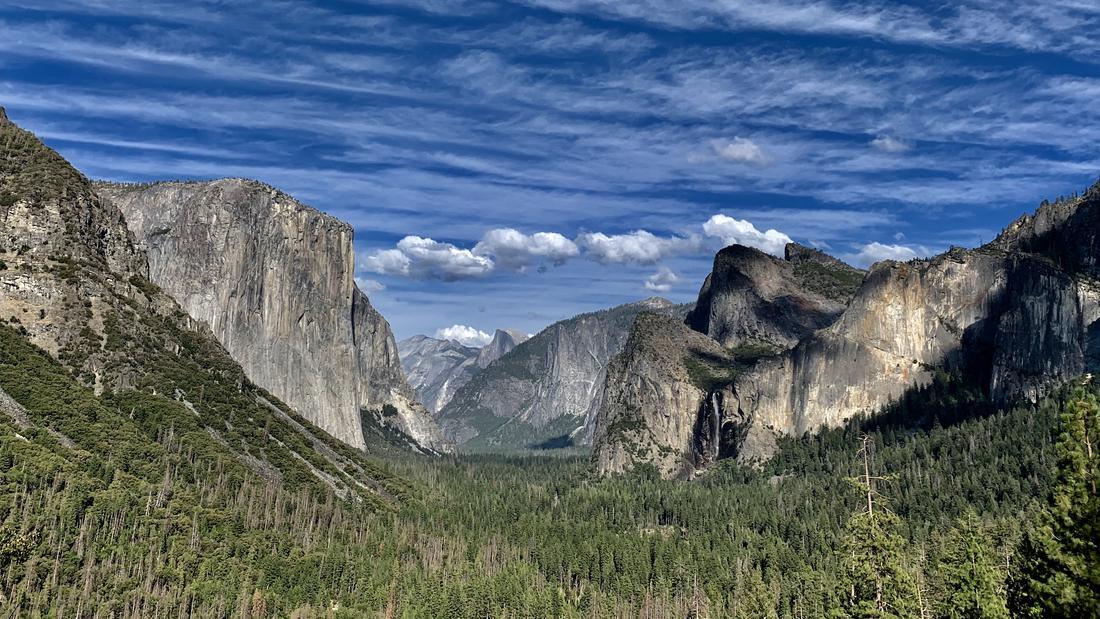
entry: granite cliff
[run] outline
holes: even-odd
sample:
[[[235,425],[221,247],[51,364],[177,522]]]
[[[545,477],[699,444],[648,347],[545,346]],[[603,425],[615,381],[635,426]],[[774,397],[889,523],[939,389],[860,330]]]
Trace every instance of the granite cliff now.
[[[440,339],[419,335],[398,342],[398,353],[409,383],[427,409],[434,413],[440,412],[457,391],[477,373],[527,339],[525,334],[509,329],[497,329],[490,343],[480,348],[466,346],[454,340]]]
[[[664,478],[684,478],[729,453],[730,444],[748,444],[764,450],[774,439],[755,430],[748,434],[743,420],[727,412],[726,401],[735,401],[730,385],[759,359],[786,350],[837,319],[865,273],[818,251],[791,243],[781,259],[749,247],[733,245],[719,251],[694,308],[682,323],[649,314],[640,315],[631,330],[627,346],[609,365],[601,407],[595,417],[595,465],[600,474],[623,472],[639,464],[652,464]]]
[[[663,299],[652,299],[578,316],[553,324],[486,366],[459,390],[442,410],[438,418],[445,435],[463,450],[503,451],[590,444],[603,387],[607,363],[625,344],[633,320],[642,310],[682,316],[687,309]]]
[[[783,349],[791,347],[804,337],[836,320],[863,277],[863,272],[810,248],[789,244],[782,260],[756,249],[740,245],[728,246],[717,253],[712,270],[701,288],[695,308],[688,314],[687,323],[692,329],[709,336],[725,346],[762,345]]]
[[[480,369],[484,369],[497,360],[528,339],[528,335],[517,330],[511,329],[497,329],[490,343],[479,349],[476,360],[476,364]]]
[[[349,445],[363,447],[364,414],[396,427],[421,445],[436,450],[446,448],[437,428],[406,382],[390,327],[355,284],[351,226],[302,204],[286,194],[254,180],[224,179],[207,182],[168,182],[140,185],[98,183],[98,194],[117,206],[149,259],[149,278],[175,299],[190,316],[206,325],[253,380],[293,407],[306,418]]]
[[[1005,404],[1021,398],[1033,401],[1074,376],[1100,370],[1100,269],[1098,263],[1100,220],[1100,183],[1078,198],[1043,204],[1035,214],[1021,217],[992,242],[975,250],[953,249],[936,257],[903,263],[888,261],[874,265],[836,322],[805,334],[788,350],[764,357],[701,396],[697,392],[664,416],[648,415],[641,422],[653,426],[652,436],[675,436],[677,440],[657,446],[657,456],[649,458],[664,474],[686,475],[661,453],[681,453],[686,439],[662,426],[683,427],[706,416],[716,417],[722,442],[717,452],[751,464],[772,457],[778,435],[801,435],[825,426],[838,427],[857,415],[872,415],[908,391],[929,384],[938,369],[964,371],[992,401]],[[596,443],[596,463],[602,474],[624,471],[631,465],[618,455],[624,448]],[[746,324],[736,305],[710,314],[707,324]],[[627,359],[613,365],[623,371],[608,378],[608,392],[615,390],[613,383],[633,380],[639,363]],[[644,411],[655,406],[643,392],[631,405]],[[621,413],[604,408],[599,425]],[[681,377],[672,371],[663,384],[678,385]],[[706,330],[719,339],[731,329]],[[755,291],[730,294],[738,298],[754,298]],[[705,323],[688,320],[698,328]],[[701,406],[713,398],[714,406]]]
[[[595,429],[595,466],[599,474],[623,472],[641,464],[652,464],[664,478],[689,478],[696,469],[716,460],[721,442],[719,416],[715,414],[724,395],[718,388],[729,381],[737,365],[730,353],[716,341],[690,329],[675,318],[644,312],[638,315],[622,352],[613,357],[609,365],[599,420]]]
[[[88,460],[89,453],[104,458],[109,483],[130,484],[151,468],[158,471],[173,458],[197,469],[217,472],[229,484],[249,479],[294,488],[327,489],[344,499],[377,505],[394,502],[405,487],[383,469],[301,417],[279,399],[251,381],[203,324],[187,315],[173,299],[147,278],[149,267],[117,207],[100,196],[88,180],[32,134],[17,127],[0,108],[0,316],[5,324],[0,329],[0,362],[9,376],[26,375],[26,381],[8,381],[0,395],[0,410],[23,431],[22,441],[43,443],[58,452],[60,459]],[[371,442],[380,449],[388,448],[388,440]]]

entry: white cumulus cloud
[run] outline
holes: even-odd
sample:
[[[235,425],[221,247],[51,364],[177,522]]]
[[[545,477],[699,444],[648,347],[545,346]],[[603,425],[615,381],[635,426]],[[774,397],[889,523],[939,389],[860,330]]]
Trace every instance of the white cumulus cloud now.
[[[637,230],[628,234],[612,235],[601,233],[583,233],[578,238],[577,243],[586,250],[588,257],[600,263],[612,263],[653,264],[658,262],[666,256],[674,253],[698,251],[701,246],[701,240],[695,235],[687,237],[659,237],[645,230]]]
[[[723,214],[718,214],[711,217],[703,226],[704,231],[707,236],[718,238],[726,245],[738,244],[757,248],[768,253],[779,256],[783,255],[786,244],[793,240],[786,234],[772,228],[762,232],[749,221],[736,219]]]
[[[493,336],[490,334],[470,326],[455,324],[448,327],[438,329],[435,333],[435,339],[454,340],[466,346],[478,348],[485,346],[492,341]]]
[[[673,286],[682,279],[667,267],[662,266],[653,274],[646,278],[644,285],[647,290],[656,292],[665,293],[671,290]]]
[[[876,241],[863,245],[857,253],[844,256],[847,261],[858,266],[865,267],[882,260],[907,261],[916,258],[928,256],[932,253],[928,248],[919,245],[913,246],[897,244],[883,244]]]
[[[771,161],[758,144],[749,139],[735,136],[732,140],[723,139],[713,140],[710,144],[716,156],[729,161],[757,165],[766,165]]]
[[[402,251],[395,249],[388,249],[386,250],[377,250],[366,257],[362,265],[364,270],[374,273],[405,276],[409,275],[411,261]]]
[[[364,269],[368,272],[422,279],[456,280],[483,276],[491,272],[495,266],[493,260],[487,256],[477,255],[470,250],[458,248],[454,245],[416,236],[406,236],[397,243],[396,249],[378,250],[368,256],[364,262]]]
[[[558,233],[542,232],[527,235],[512,228],[501,228],[488,231],[473,249],[475,255],[492,257],[499,266],[515,270],[522,270],[534,262],[541,260],[546,260],[558,265],[579,254],[579,249],[575,242]]]
[[[878,150],[889,153],[898,153],[903,152],[909,149],[910,145],[906,142],[894,137],[885,135],[880,135],[871,141],[871,146]]]

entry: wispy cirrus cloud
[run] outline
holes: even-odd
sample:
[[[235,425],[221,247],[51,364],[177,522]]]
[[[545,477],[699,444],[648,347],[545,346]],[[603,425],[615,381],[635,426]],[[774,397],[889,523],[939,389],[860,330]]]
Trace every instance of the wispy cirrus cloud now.
[[[688,284],[668,291],[688,301],[719,242],[744,242],[777,253],[784,238],[826,244],[860,262],[982,237],[1046,197],[1078,189],[1100,172],[1100,112],[1094,107],[1097,10],[1086,2],[1063,0],[1031,5],[992,0],[934,4],[789,0],[764,6],[747,2],[664,4],[647,0],[528,0],[518,3],[417,0],[323,6],[301,0],[249,3],[94,2],[17,0],[0,7],[4,75],[0,80],[0,105],[93,176],[124,180],[250,176],[270,182],[354,225],[363,265],[374,256],[380,308],[395,311],[398,332],[427,321],[424,309],[440,297],[480,317],[484,305],[529,331],[546,321],[514,298],[518,288],[547,298],[557,316],[627,300],[664,267]],[[708,236],[703,224],[718,213],[733,222],[726,233]]]
[[[827,0],[789,0],[764,4],[743,0],[718,3],[690,0],[672,5],[651,1],[617,2],[613,0],[528,0],[531,4],[570,14],[592,14],[656,24],[669,28],[695,30],[768,30],[796,33],[862,37],[908,44],[953,47],[1004,46],[1036,51],[1069,51],[1083,54],[1085,50],[1071,50],[1073,44],[1082,44],[1088,49],[1096,49],[1096,42],[1085,42],[1079,30],[1100,26],[1100,9],[1090,4],[1071,0],[1034,4],[1005,3],[992,0],[973,0],[949,3],[932,2],[921,5],[882,2],[844,3]]]

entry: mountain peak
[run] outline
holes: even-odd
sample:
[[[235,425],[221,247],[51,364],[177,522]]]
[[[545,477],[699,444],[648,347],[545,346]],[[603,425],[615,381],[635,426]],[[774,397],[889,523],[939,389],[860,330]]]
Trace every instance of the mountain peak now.
[[[776,260],[775,256],[754,247],[738,244],[731,244],[719,250],[716,257],[721,257],[747,259],[763,259]]]
[[[783,348],[791,347],[802,337],[833,322],[843,309],[843,304],[862,280],[862,273],[838,261],[829,262],[828,257],[820,252],[799,246],[788,246],[788,254],[795,260],[786,261],[754,248],[741,245],[730,245],[719,251],[715,257],[712,271],[701,288],[695,308],[688,314],[687,323],[692,329],[710,336],[725,346],[737,346],[745,344],[763,344]]]
[[[506,354],[520,344],[528,339],[526,334],[513,329],[498,329],[494,331],[494,336],[490,343],[483,347],[480,351],[477,357],[477,365],[483,369],[493,362]]]

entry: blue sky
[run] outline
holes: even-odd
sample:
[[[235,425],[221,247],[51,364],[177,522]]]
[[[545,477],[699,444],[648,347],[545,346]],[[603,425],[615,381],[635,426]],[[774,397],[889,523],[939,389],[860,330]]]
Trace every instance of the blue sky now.
[[[821,247],[861,266],[884,257],[906,258],[979,243],[1043,199],[1081,190],[1100,175],[1100,6],[1095,0],[908,2],[635,0],[395,0],[391,2],[51,0],[4,0],[0,2],[0,105],[94,178],[132,181],[243,176],[264,180],[356,227],[359,280],[401,338],[458,324],[482,331],[511,326],[533,333],[556,319],[657,294],[679,302],[693,300],[717,248],[735,240],[776,252],[787,238]]]

